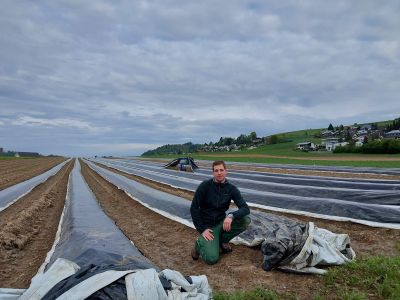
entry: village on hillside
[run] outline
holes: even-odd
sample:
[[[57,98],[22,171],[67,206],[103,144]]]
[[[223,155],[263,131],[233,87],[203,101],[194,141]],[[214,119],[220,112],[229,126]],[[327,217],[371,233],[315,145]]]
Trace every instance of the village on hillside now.
[[[293,150],[308,152],[314,151],[337,152],[370,153],[388,153],[386,154],[400,153],[400,117],[391,121],[359,125],[355,123],[354,125],[346,126],[341,125],[334,127],[331,123],[327,128],[319,130],[313,129],[295,132],[278,134],[262,137],[258,137],[255,131],[248,134],[242,134],[236,138],[230,137],[220,137],[219,141],[200,144],[194,144],[190,142],[183,144],[169,144],[144,152],[142,156],[170,154],[198,153],[205,152],[226,152],[256,149],[263,145],[268,145],[297,142],[304,137],[305,140],[293,145]],[[365,149],[368,144],[369,149]]]
[[[327,130],[321,131],[320,135],[315,137],[321,137],[321,143],[318,144],[306,141],[295,144],[297,149],[307,151],[332,151],[339,147],[344,147],[349,145],[353,145],[356,147],[360,147],[370,141],[374,141],[386,139],[396,139],[400,138],[400,129],[394,129],[389,131],[382,129],[378,129],[377,124],[365,124],[361,126],[354,125],[352,126],[338,126],[335,128],[330,124]]]

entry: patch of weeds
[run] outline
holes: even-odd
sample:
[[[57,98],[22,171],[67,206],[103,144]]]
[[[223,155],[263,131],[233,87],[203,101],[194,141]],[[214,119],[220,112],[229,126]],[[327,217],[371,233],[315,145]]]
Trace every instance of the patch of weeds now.
[[[395,243],[395,247],[398,252],[400,253],[400,241],[396,241]]]
[[[385,299],[399,299],[400,291],[400,257],[385,257],[379,256],[357,261],[338,267],[331,268],[324,279],[327,290],[325,294],[334,293],[341,299],[367,299],[369,295]]]
[[[240,300],[244,299],[249,300],[268,300],[289,299],[287,298],[282,298],[281,296],[274,292],[263,288],[256,288],[256,289],[249,291],[241,291],[227,292],[223,292],[215,293],[213,299],[218,300]]]

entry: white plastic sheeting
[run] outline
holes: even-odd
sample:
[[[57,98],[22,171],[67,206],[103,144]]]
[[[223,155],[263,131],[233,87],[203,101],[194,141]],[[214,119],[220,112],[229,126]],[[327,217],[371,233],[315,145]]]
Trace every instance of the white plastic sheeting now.
[[[151,300],[155,299],[168,300],[182,300],[186,299],[201,300],[206,300],[211,299],[212,291],[210,287],[206,276],[190,276],[192,283],[189,283],[179,272],[167,269],[159,273],[154,269],[134,270],[119,271],[111,270],[99,273],[86,279],[60,295],[56,298],[60,300],[81,299],[85,299],[97,291],[121,278],[125,279],[127,299],[132,299]],[[57,259],[47,271],[34,278],[31,285],[27,290],[19,289],[4,289],[0,290],[0,299],[4,300],[9,299],[16,299],[23,300],[28,299],[37,300],[41,299],[57,284],[67,277],[75,273],[79,270],[79,266],[73,262],[63,259]],[[159,275],[171,282],[172,288],[166,291],[160,281]]]
[[[159,268],[141,254],[132,243],[116,226],[114,222],[105,215],[80,173],[80,166],[77,160],[70,175],[66,203],[60,228],[59,238],[56,242],[38,273],[32,280],[29,289],[0,289],[0,300],[11,299],[83,299],[90,296],[96,292],[96,299],[105,299],[110,291],[121,299],[125,297],[132,299],[133,295],[144,295],[136,299],[153,299],[151,293],[143,283],[148,280],[147,287],[152,286],[162,289],[163,294],[169,299],[209,299],[211,295],[211,289],[205,276],[193,276],[191,284],[178,272],[167,270],[159,274],[164,278],[170,274],[176,274],[169,279],[176,285],[171,288],[164,288],[158,276]],[[126,291],[119,285],[115,287],[115,281],[121,278],[129,280]],[[146,276],[151,273],[155,276]],[[103,287],[108,291],[102,291]]]
[[[347,235],[338,235],[325,230],[315,231],[312,223],[307,225],[286,218],[260,212],[252,212],[250,216],[252,222],[247,230],[233,241],[237,244],[242,244],[250,246],[254,246],[261,243],[263,252],[265,257],[264,262],[266,270],[277,267],[285,267],[301,272],[322,274],[322,270],[314,267],[318,265],[338,265],[354,259],[355,255],[350,246],[350,241]],[[190,202],[184,199],[145,186],[137,182],[88,162],[89,166],[101,176],[124,191],[135,200],[145,204],[151,209],[157,212],[163,211],[163,215],[181,223],[193,227],[189,211],[190,207]],[[344,250],[348,249],[347,256],[339,253]],[[331,243],[341,239],[344,243]],[[316,254],[315,260],[309,260]]]
[[[231,181],[238,180],[238,186],[250,206],[276,211],[280,211],[340,221],[349,221],[377,227],[400,229],[400,181],[388,181],[382,182],[374,180],[369,180],[370,189],[363,190],[359,189],[367,182],[358,180],[354,183],[355,187],[351,187],[351,182],[344,181],[346,187],[335,187],[336,184],[343,184],[340,180],[319,180],[320,186],[308,186],[300,181],[293,181],[289,184],[266,182],[258,179],[250,180],[246,178],[235,178]],[[145,165],[140,167],[139,163],[114,160],[103,160],[98,161],[121,171],[139,176],[177,188],[194,191],[202,180],[209,177],[204,175],[184,173],[168,170],[152,165]],[[371,189],[375,185],[375,190]]]
[[[326,271],[316,266],[341,265],[355,259],[355,253],[350,245],[350,237],[346,234],[336,234],[321,228],[315,227],[313,221],[306,224],[302,223],[283,217],[257,212],[252,212],[252,222],[247,230],[231,241],[234,244],[252,246],[261,245],[261,250],[264,254],[263,269],[268,270],[275,268],[283,270],[304,273],[324,274]]]

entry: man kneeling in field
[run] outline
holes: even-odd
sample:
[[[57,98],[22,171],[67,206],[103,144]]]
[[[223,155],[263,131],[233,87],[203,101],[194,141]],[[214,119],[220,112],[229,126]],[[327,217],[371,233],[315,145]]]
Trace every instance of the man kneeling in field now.
[[[198,187],[195,193],[191,206],[191,214],[193,222],[200,235],[195,242],[195,246],[191,254],[193,259],[196,260],[201,256],[204,261],[208,264],[214,264],[218,261],[220,252],[225,253],[233,251],[229,244],[230,240],[245,230],[250,223],[249,215],[250,211],[240,192],[237,187],[230,183],[226,180],[227,171],[224,161],[215,161],[212,166],[213,170],[213,178],[203,181]],[[237,206],[238,210],[227,215],[226,212],[229,208],[232,199]]]

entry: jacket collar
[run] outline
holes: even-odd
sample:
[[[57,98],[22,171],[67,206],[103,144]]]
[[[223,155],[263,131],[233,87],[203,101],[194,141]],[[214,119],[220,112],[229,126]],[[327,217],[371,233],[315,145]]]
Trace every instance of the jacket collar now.
[[[218,186],[218,184],[223,185],[227,184],[228,182],[227,178],[224,178],[226,179],[222,182],[218,182],[214,179],[216,178],[212,178],[213,183],[217,184]]]

